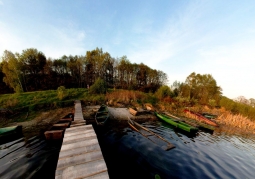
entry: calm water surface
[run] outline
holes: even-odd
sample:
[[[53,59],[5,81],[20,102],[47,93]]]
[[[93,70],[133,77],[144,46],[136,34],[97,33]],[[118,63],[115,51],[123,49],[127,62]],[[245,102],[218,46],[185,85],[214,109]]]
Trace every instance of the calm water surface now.
[[[167,151],[162,150],[160,147],[143,136],[129,128],[129,126],[124,123],[113,124],[100,130],[96,130],[105,159],[108,167],[110,178],[160,178],[180,178],[184,179],[189,178],[197,178],[201,179],[210,178],[236,178],[251,179],[255,178],[255,172],[254,168],[255,164],[255,139],[249,139],[236,136],[230,136],[222,134],[214,134],[203,131],[200,131],[192,136],[173,129],[169,124],[158,122],[148,122],[141,124],[163,137],[176,146],[174,149]]]
[[[128,126],[127,122],[110,121],[106,127],[94,126],[108,169],[110,178],[113,179],[145,179],[156,178],[158,179],[179,178],[183,179],[192,178],[204,179],[209,178],[230,178],[251,179],[255,178],[255,139],[231,135],[212,133],[201,131],[191,136],[174,129],[169,125],[158,121],[142,123],[142,125],[148,128],[163,137],[176,146],[173,150],[166,151],[140,134],[134,131]],[[0,145],[0,178],[54,178],[61,142],[46,142],[43,138],[35,137],[25,141],[26,140],[22,139],[6,144]]]

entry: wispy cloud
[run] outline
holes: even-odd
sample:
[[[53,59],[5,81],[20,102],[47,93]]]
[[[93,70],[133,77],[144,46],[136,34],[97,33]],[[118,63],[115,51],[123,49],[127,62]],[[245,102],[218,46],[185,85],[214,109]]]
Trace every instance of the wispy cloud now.
[[[9,50],[13,52],[20,52],[27,48],[36,48],[44,53],[47,57],[51,57],[56,58],[60,57],[63,55],[78,55],[85,54],[88,46],[85,42],[86,38],[86,33],[84,30],[73,28],[68,27],[66,28],[62,27],[58,27],[44,24],[43,30],[39,33],[35,33],[27,35],[26,33],[21,31],[15,32],[9,27],[2,23],[0,23],[0,27],[1,31],[0,36],[1,41],[0,42],[0,50],[1,54],[4,50]]]
[[[142,44],[137,42],[133,43],[132,49],[128,55],[133,61],[137,62],[146,61],[146,65],[147,64],[152,67],[159,67],[161,62],[172,60],[170,61],[179,60],[177,59],[173,59],[174,56],[181,52],[184,52],[186,48],[187,48],[201,39],[193,39],[194,26],[193,25],[197,19],[200,15],[198,8],[201,6],[196,6],[192,3],[188,8],[187,6],[186,11],[181,13],[176,17],[170,17],[166,23],[162,28],[157,31],[150,31],[149,35],[147,30],[149,25],[154,25],[151,23],[146,23],[138,28],[139,32],[145,31],[145,35],[141,38]]]
[[[129,59],[134,62],[143,62],[153,68],[162,70],[168,74],[170,80],[170,84],[175,80],[184,81],[189,74],[193,72],[204,74],[212,74],[218,83],[223,89],[223,94],[229,97],[234,98],[240,95],[250,98],[255,96],[254,86],[248,88],[249,84],[252,86],[250,79],[255,76],[255,72],[253,68],[255,65],[255,43],[254,28],[252,26],[246,27],[239,27],[231,15],[227,14],[221,17],[208,21],[203,17],[208,15],[208,11],[212,11],[207,3],[192,3],[180,12],[178,16],[172,17],[170,16],[167,23],[159,30],[143,36],[142,43],[136,42],[132,46],[133,48],[128,55]],[[229,28],[226,26],[233,25]]]

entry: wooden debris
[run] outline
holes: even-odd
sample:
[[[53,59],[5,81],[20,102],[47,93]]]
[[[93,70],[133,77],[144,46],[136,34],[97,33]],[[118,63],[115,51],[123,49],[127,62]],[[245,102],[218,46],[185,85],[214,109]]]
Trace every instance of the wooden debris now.
[[[69,122],[67,123],[54,124],[51,129],[52,130],[60,130],[65,129],[69,127],[70,123]]]
[[[129,108],[129,112],[133,115],[136,116],[138,112],[132,108]]]
[[[44,132],[44,133],[46,140],[53,140],[62,139],[63,137],[63,131],[65,130],[51,130],[53,131],[48,131]]]

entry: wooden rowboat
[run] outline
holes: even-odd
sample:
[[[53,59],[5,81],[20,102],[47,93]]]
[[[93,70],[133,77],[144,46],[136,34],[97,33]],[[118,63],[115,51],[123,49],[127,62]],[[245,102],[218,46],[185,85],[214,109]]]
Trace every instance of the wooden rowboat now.
[[[129,117],[128,119],[128,123],[130,127],[134,130],[138,132],[150,140],[154,143],[158,145],[164,150],[169,150],[173,148],[175,148],[175,146],[168,141],[162,137],[156,134],[145,127],[132,120]]]
[[[193,111],[192,111],[185,109],[184,112],[192,114],[195,116],[201,121],[205,122],[205,123],[213,126],[218,127],[218,124],[215,122],[207,118],[200,114]]]
[[[188,124],[179,120],[172,118],[169,116],[162,114],[158,114],[160,113],[155,112],[156,116],[160,119],[176,127],[177,128],[181,129],[187,132],[197,132],[198,130],[198,128],[191,126]]]
[[[97,125],[104,125],[107,121],[109,117],[109,111],[107,105],[103,105],[105,104],[101,105],[97,112],[95,116],[95,118]]]

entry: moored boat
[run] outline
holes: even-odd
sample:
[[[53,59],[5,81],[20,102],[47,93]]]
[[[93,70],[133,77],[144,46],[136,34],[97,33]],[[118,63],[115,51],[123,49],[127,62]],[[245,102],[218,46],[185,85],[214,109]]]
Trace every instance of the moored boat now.
[[[109,111],[107,105],[103,104],[104,105],[101,105],[97,112],[95,116],[95,118],[97,125],[104,125],[107,121],[109,117]]]
[[[209,119],[213,119],[217,118],[217,115],[208,113],[202,113],[203,116]]]
[[[187,117],[183,118],[183,117],[181,118],[178,117],[171,114],[167,112],[163,113],[166,114],[166,115],[174,118],[178,120],[182,120],[181,121],[186,123],[190,125],[199,129],[210,131],[216,130],[215,129],[215,127],[207,124],[203,122],[189,118],[185,118]]]
[[[213,126],[218,127],[218,124],[215,122],[211,120],[196,112],[185,109],[184,112],[192,114],[195,116],[201,121],[205,122],[205,123]]]
[[[18,125],[19,126],[14,126],[2,128],[0,128],[0,144],[1,144],[12,141],[13,140],[17,139],[17,138],[22,136],[22,126]]]
[[[155,112],[156,116],[160,119],[176,127],[177,128],[181,129],[187,132],[197,132],[198,130],[198,128],[191,126],[190,125],[186,123],[170,117],[163,114],[158,114],[160,113]]]

